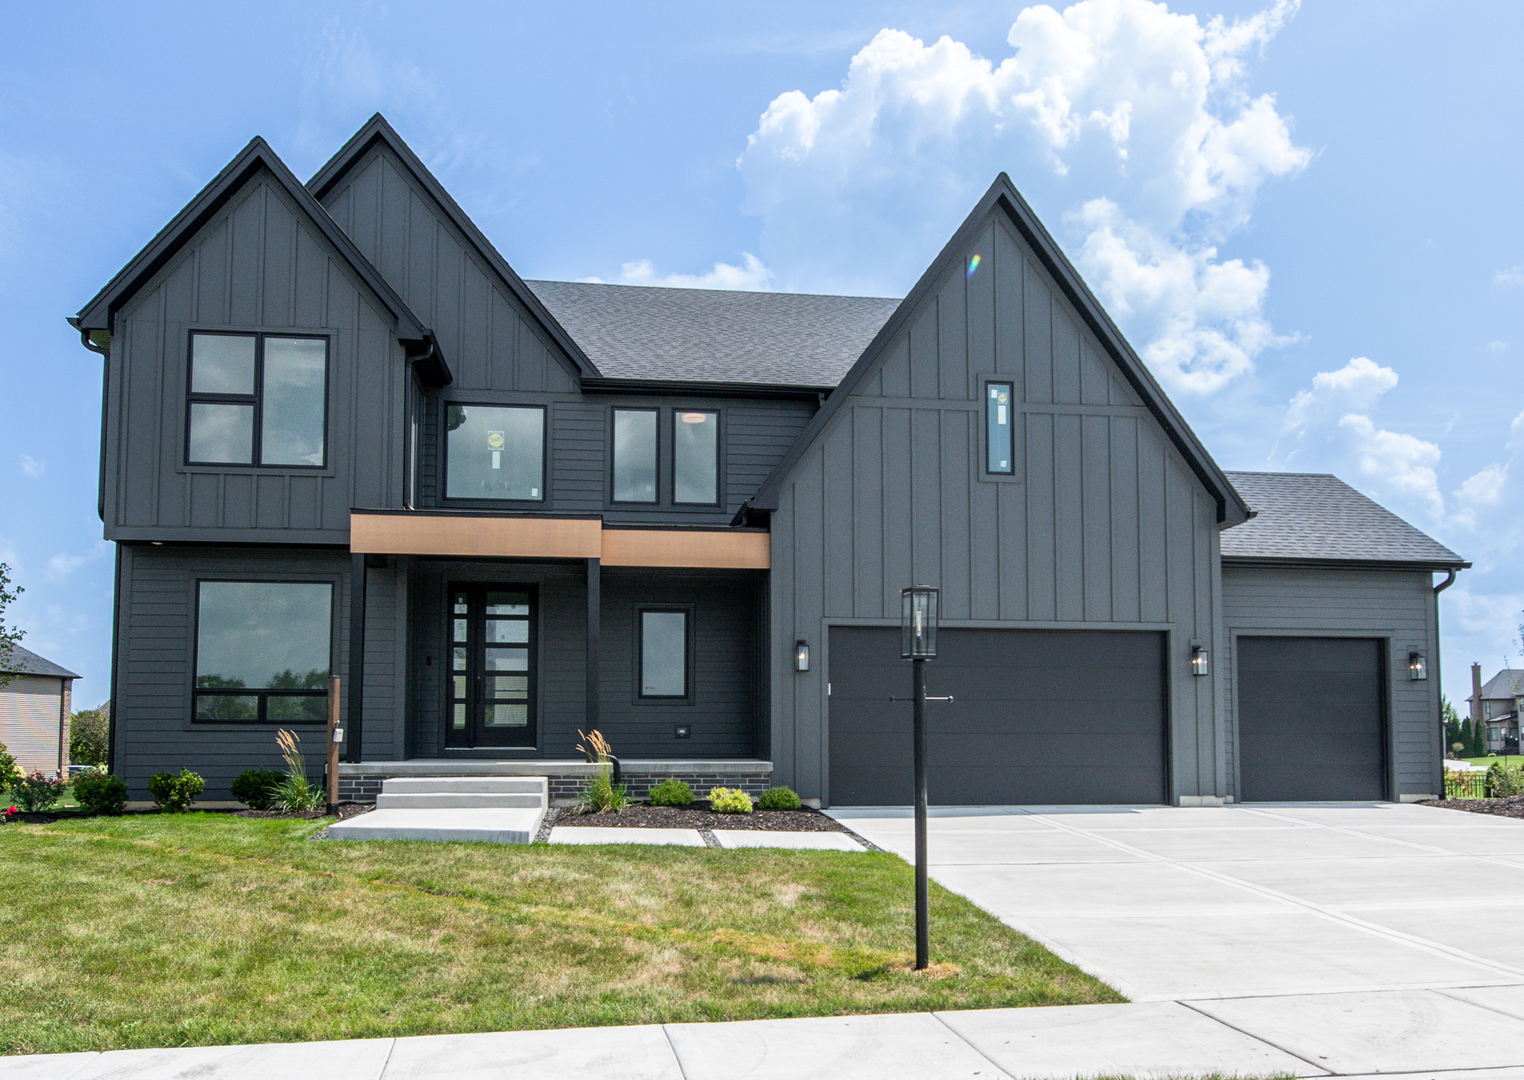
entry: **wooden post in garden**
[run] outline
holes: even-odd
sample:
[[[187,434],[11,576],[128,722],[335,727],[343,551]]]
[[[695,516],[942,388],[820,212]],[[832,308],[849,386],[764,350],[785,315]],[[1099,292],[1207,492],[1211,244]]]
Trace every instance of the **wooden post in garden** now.
[[[340,679],[336,676],[331,676],[329,680],[327,702],[328,706],[326,752],[326,781],[327,811],[331,814],[335,812],[338,800],[338,769],[339,748],[342,735],[339,728],[340,704]]]

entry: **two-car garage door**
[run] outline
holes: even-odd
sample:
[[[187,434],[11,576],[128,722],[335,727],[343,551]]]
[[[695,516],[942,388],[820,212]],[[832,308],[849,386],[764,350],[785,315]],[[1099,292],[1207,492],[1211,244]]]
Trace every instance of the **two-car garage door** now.
[[[1011,804],[1158,803],[1166,800],[1164,635],[1153,632],[942,629],[937,659],[928,663],[928,694],[953,696],[955,701],[928,704],[928,790],[931,803],[946,805]],[[911,694],[911,664],[900,659],[899,628],[835,627],[830,630],[830,800],[833,805],[902,805],[912,801],[912,705],[888,701]]]

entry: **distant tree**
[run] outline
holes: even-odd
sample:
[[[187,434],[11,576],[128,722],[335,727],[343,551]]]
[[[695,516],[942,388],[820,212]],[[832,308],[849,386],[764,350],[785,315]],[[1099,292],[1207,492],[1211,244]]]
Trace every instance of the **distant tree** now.
[[[7,564],[0,563],[0,687],[7,685],[12,677],[6,670],[12,666],[14,646],[20,642],[24,632],[13,626],[7,628],[4,621],[5,610],[25,590],[20,587],[12,585],[9,575],[10,569]]]
[[[69,759],[72,764],[89,765],[101,765],[107,762],[109,739],[109,715],[104,708],[82,710],[72,714],[69,747]]]
[[[1467,757],[1485,757],[1487,753],[1484,722],[1480,720],[1475,720],[1470,723],[1470,745]]]

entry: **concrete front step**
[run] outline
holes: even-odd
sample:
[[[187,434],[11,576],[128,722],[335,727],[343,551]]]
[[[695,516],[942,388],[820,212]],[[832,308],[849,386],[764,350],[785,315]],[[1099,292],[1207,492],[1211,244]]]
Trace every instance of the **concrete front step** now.
[[[542,776],[487,777],[483,776],[434,776],[430,777],[391,777],[383,781],[382,792],[389,795],[433,793],[466,794],[537,794],[544,798],[548,791],[548,780]]]
[[[328,827],[327,835],[334,839],[361,840],[477,841],[518,844],[530,844],[537,835],[546,812],[544,805],[534,808],[506,809],[495,808],[477,809],[379,809]]]
[[[493,808],[543,808],[547,805],[545,793],[463,793],[451,791],[437,792],[395,793],[384,789],[376,798],[376,809],[420,809],[427,808],[450,809]]]

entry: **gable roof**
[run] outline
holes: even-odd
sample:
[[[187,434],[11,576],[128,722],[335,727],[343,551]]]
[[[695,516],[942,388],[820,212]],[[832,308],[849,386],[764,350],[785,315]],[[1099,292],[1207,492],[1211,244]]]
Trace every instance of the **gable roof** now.
[[[1483,686],[1479,696],[1483,699],[1513,699],[1520,694],[1524,694],[1524,670],[1504,668]]]
[[[751,505],[758,510],[777,510],[781,484],[860,382],[866,377],[912,314],[994,213],[1003,212],[1043,265],[1073,307],[1217,503],[1217,522],[1226,528],[1248,519],[1248,508],[1064,254],[1006,175],[1002,172],[841,381],[792,448],[765,481]]]
[[[608,378],[744,384],[828,390],[837,386],[900,302],[895,299],[602,284],[535,280],[526,282]]]
[[[87,335],[90,330],[111,331],[114,315],[157,271],[251,179],[262,170],[268,171],[326,240],[332,245],[392,315],[394,332],[400,341],[416,345],[432,344],[432,335],[315,198],[299,182],[263,138],[257,136],[137,254],[70,322]]]
[[[375,145],[383,144],[439,206],[454,225],[510,291],[529,311],[531,315],[572,361],[582,378],[596,377],[601,373],[581,347],[565,330],[401,137],[380,112],[376,112],[307,183],[307,189],[317,201],[323,199]]]
[[[77,680],[80,676],[18,645],[13,645],[11,649],[10,661],[0,667],[0,673],[9,674],[34,675]]]
[[[1470,565],[1455,553],[1332,475],[1320,474],[1231,472],[1226,475],[1255,511],[1256,517],[1221,534],[1221,550],[1224,561],[1256,562],[1381,563],[1406,565],[1414,568],[1463,569]]]

